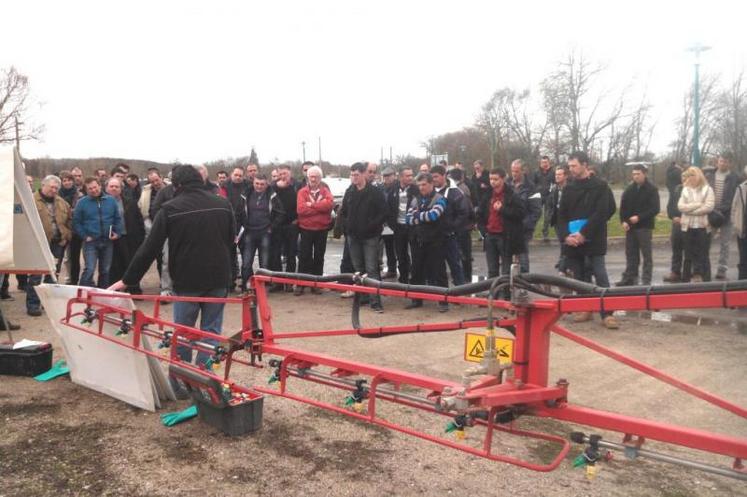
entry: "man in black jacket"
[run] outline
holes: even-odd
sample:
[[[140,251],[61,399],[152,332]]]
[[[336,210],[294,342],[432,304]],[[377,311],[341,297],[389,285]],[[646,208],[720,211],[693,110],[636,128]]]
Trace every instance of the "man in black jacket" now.
[[[606,288],[610,286],[605,264],[605,258],[607,247],[607,221],[614,212],[610,200],[612,196],[610,188],[603,180],[589,174],[589,159],[586,153],[578,151],[569,155],[568,164],[573,180],[565,187],[560,203],[557,228],[563,239],[566,259],[566,266],[576,280],[585,280],[585,260],[588,258],[597,286]],[[605,327],[616,330],[619,326],[611,312],[603,312],[602,317]],[[574,322],[582,322],[592,319],[591,313],[583,312],[574,316]]]
[[[232,209],[227,200],[208,191],[199,172],[193,166],[184,165],[175,168],[171,177],[175,190],[174,199],[164,204],[156,216],[150,233],[133,258],[122,279],[111,286],[110,290],[120,290],[128,286],[136,286],[168,239],[169,267],[175,294],[179,296],[225,298],[231,281],[231,259],[234,246],[235,221]],[[224,303],[184,302],[175,302],[173,308],[174,323],[194,327],[200,313],[200,329],[216,334],[221,335]],[[177,352],[183,361],[192,361],[192,348],[179,345]],[[209,355],[200,351],[197,355],[197,364],[207,362]]]
[[[641,269],[641,283],[647,286],[651,284],[653,266],[652,247],[652,235],[655,223],[655,218],[660,210],[660,202],[658,189],[652,183],[647,180],[647,168],[642,165],[634,165],[632,169],[632,177],[633,181],[623,192],[620,205],[620,220],[626,237],[625,242],[626,267],[621,280],[615,284],[621,286],[636,285],[638,281],[638,272],[641,256],[643,260],[643,265]]]
[[[381,190],[367,181],[365,164],[358,162],[350,166],[350,174],[351,186],[345,193],[340,211],[342,217],[344,221],[344,230],[355,272],[365,273],[371,278],[380,280],[380,269],[378,257],[379,242],[387,212],[385,199]],[[380,313],[383,309],[379,295],[371,296],[370,303],[373,310]]]
[[[532,174],[531,179],[540,195],[543,209],[543,221],[542,230],[543,242],[549,242],[549,230],[552,207],[551,202],[551,192],[552,188],[555,183],[555,172],[551,164],[549,156],[542,156],[540,160],[539,168]]]
[[[715,193],[715,206],[714,211],[718,211],[722,215],[724,220],[722,226],[714,226],[711,232],[711,238],[718,234],[720,247],[717,272],[714,279],[721,280],[726,279],[726,273],[728,269],[729,245],[731,241],[733,228],[730,220],[731,208],[735,192],[740,180],[736,172],[732,171],[732,154],[724,152],[718,155],[716,170],[704,170],[705,176]]]
[[[240,228],[240,218],[241,214],[245,209],[245,203],[249,190],[248,184],[244,181],[244,169],[238,166],[233,168],[228,180],[222,185],[228,200],[234,212],[236,230]],[[238,263],[238,256],[241,252],[243,248],[243,242],[234,246],[232,261],[232,282],[231,289],[234,290],[236,280],[240,275],[240,269]],[[234,235],[239,235],[237,231]]]
[[[672,220],[672,225],[670,239],[672,255],[671,260],[671,269],[670,274],[664,277],[663,281],[667,283],[677,283],[690,280],[691,272],[691,264],[690,260],[684,258],[685,253],[684,248],[684,235],[681,229],[681,213],[678,208],[678,202],[682,192],[683,186],[681,180],[679,185],[670,191],[667,206],[667,216]]]
[[[558,227],[557,216],[564,189],[568,183],[570,174],[567,166],[558,166],[555,170],[555,181],[551,188],[550,197],[548,200],[548,208],[544,214],[549,217],[550,225],[555,229],[560,248],[559,259],[555,266],[561,276],[566,276],[566,269],[564,252],[563,247],[564,241],[559,232]]]
[[[406,166],[399,170],[399,179],[391,188],[386,191],[387,215],[387,224],[393,229],[394,245],[399,274],[398,281],[405,284],[410,282],[411,257],[409,251],[409,227],[406,222],[407,210],[412,200],[418,193],[417,187],[413,182],[413,171],[411,167]]]
[[[445,249],[445,255],[454,285],[458,286],[466,283],[462,264],[462,258],[457,237],[457,232],[467,226],[469,215],[469,203],[459,188],[450,185],[446,174],[446,170],[441,164],[431,168],[432,182],[436,192],[446,200],[446,210],[442,221],[443,226]]]
[[[285,272],[295,272],[297,266],[296,262],[298,242],[297,185],[291,175],[290,166],[282,165],[279,169],[279,179],[273,186],[273,191],[282,205],[285,216],[274,225],[272,230],[270,269],[277,271],[283,271],[281,255],[285,255]],[[285,288],[287,292],[292,292],[293,288],[289,285]]]
[[[528,273],[530,269],[529,252],[529,242],[533,239],[535,227],[542,213],[542,197],[525,173],[524,168],[524,162],[520,159],[515,159],[510,166],[510,176],[505,183],[513,189],[516,194],[521,197],[527,207],[527,215],[523,218],[524,231],[523,235],[526,243],[526,250],[519,255],[520,269],[522,273]]]
[[[494,168],[489,174],[491,190],[481,196],[477,214],[478,224],[485,234],[484,244],[489,278],[497,277],[501,274],[509,274],[511,262],[514,257],[526,251],[526,241],[523,235],[523,220],[527,213],[527,207],[525,201],[505,184],[506,172],[501,168]]]
[[[135,199],[124,197],[122,182],[116,176],[107,180],[106,191],[117,203],[124,225],[124,229],[120,237],[113,242],[113,255],[110,270],[110,279],[114,281],[121,279],[132,258],[145,238],[145,229],[142,215]],[[138,286],[127,288],[128,293],[137,294],[142,294],[142,289]]]

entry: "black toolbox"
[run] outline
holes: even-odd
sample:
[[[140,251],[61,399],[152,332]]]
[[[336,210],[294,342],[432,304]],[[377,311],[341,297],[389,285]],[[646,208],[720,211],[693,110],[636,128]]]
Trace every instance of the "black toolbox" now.
[[[53,348],[51,344],[46,343],[17,349],[13,349],[13,343],[8,344],[0,344],[0,375],[28,376],[33,377],[45,372],[52,368],[52,362]]]
[[[172,363],[169,367],[169,375],[184,389],[189,392],[197,409],[199,419],[229,436],[238,436],[257,431],[262,427],[264,397],[260,393],[235,397],[223,387],[222,383],[213,378],[202,375]]]

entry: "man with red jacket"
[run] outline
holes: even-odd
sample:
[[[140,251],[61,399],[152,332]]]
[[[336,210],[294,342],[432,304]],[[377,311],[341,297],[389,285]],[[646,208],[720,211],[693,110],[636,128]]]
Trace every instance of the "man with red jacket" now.
[[[317,166],[313,166],[308,169],[306,177],[308,183],[297,192],[297,205],[298,223],[300,234],[299,263],[299,272],[314,275],[322,275],[326,249],[327,233],[331,225],[331,214],[334,204],[334,198],[327,186],[322,183],[322,170]],[[293,295],[300,296],[303,292],[305,287],[296,287]],[[321,289],[312,288],[312,293],[321,293]]]

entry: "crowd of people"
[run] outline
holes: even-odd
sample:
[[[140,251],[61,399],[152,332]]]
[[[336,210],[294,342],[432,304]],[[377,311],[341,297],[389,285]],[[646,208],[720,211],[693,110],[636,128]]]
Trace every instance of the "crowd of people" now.
[[[293,178],[290,166],[279,166],[267,177],[255,163],[217,173],[213,182],[204,166],[178,166],[165,178],[157,168],[149,169],[143,181],[122,162],[109,171],[100,169],[87,178],[79,167],[43,178],[34,198],[59,273],[64,262],[67,284],[104,288],[117,285],[131,294],[141,293],[140,280],[153,262],[157,265],[161,295],[221,296],[246,290],[255,265],[273,270],[323,275],[328,234],[344,241],[340,273],[361,272],[374,279],[395,278],[401,283],[444,287],[473,281],[473,237],[482,239],[488,278],[508,273],[513,262],[524,272],[530,271],[530,242],[537,228],[546,243],[553,227],[560,247],[556,269],[562,275],[610,287],[605,261],[608,222],[617,212],[625,238],[626,267],[617,285],[653,284],[652,234],[661,208],[658,188],[649,180],[646,165],[634,165],[618,206],[608,183],[599,178],[586,153],[573,151],[566,164],[555,166],[544,156],[532,173],[521,159],[514,160],[508,169],[486,169],[481,161],[474,162],[471,176],[463,164],[378,169],[378,164],[359,162],[350,166],[350,184],[338,206],[320,167],[304,161],[302,179]],[[696,282],[726,278],[731,238],[736,233],[740,257],[739,278],[747,278],[747,185],[732,168],[732,157],[727,153],[719,155],[715,168],[705,170],[673,163],[667,170],[668,201],[665,212],[671,220],[671,269],[664,282]],[[26,288],[27,313],[35,317],[43,313],[34,288],[43,278],[19,275],[19,288]],[[709,256],[713,234],[719,234],[718,263],[713,276]],[[274,285],[270,291],[287,291],[302,297],[304,286]],[[381,298],[375,294],[366,301],[373,311],[384,312]],[[608,328],[619,327],[613,315],[604,312],[602,322]],[[10,298],[6,274],[0,296]],[[574,321],[591,320],[591,313],[576,314]],[[407,304],[408,309],[424,306],[415,299]],[[441,302],[436,309],[446,313],[448,305]],[[189,221],[177,219],[190,212]]]

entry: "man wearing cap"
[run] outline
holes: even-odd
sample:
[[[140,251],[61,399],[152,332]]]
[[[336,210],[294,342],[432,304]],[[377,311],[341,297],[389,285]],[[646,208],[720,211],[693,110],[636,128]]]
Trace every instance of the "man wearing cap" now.
[[[407,285],[410,281],[411,258],[410,253],[410,228],[406,221],[407,212],[412,201],[418,194],[418,188],[413,182],[414,173],[412,167],[405,166],[400,169],[398,179],[386,193],[387,215],[387,224],[393,231],[393,239],[399,273],[398,281]]]
[[[231,283],[231,260],[234,249],[235,218],[229,201],[209,191],[197,169],[189,164],[174,167],[172,178],[175,194],[173,200],[164,203],[155,218],[149,235],[134,256],[122,279],[113,284],[109,289],[117,291],[129,286],[137,285],[167,241],[169,254],[169,270],[173,283],[174,294],[178,296],[224,298]],[[220,335],[222,330],[224,304],[212,302],[174,302],[173,317],[175,323],[191,327],[195,326],[199,313],[200,319],[199,329]],[[178,346],[177,353],[181,359],[188,362],[192,360],[192,348],[185,346]],[[197,363],[202,365],[209,357],[208,353],[198,352]],[[185,392],[176,392],[179,396]]]
[[[387,221],[384,225],[382,233],[382,239],[387,259],[387,272],[383,274],[383,278],[397,278],[397,258],[395,249],[394,234],[394,228],[389,223],[389,216],[387,216]],[[396,188],[396,175],[393,166],[386,166],[382,171],[382,178],[381,189],[387,199],[389,198],[390,192]]]

